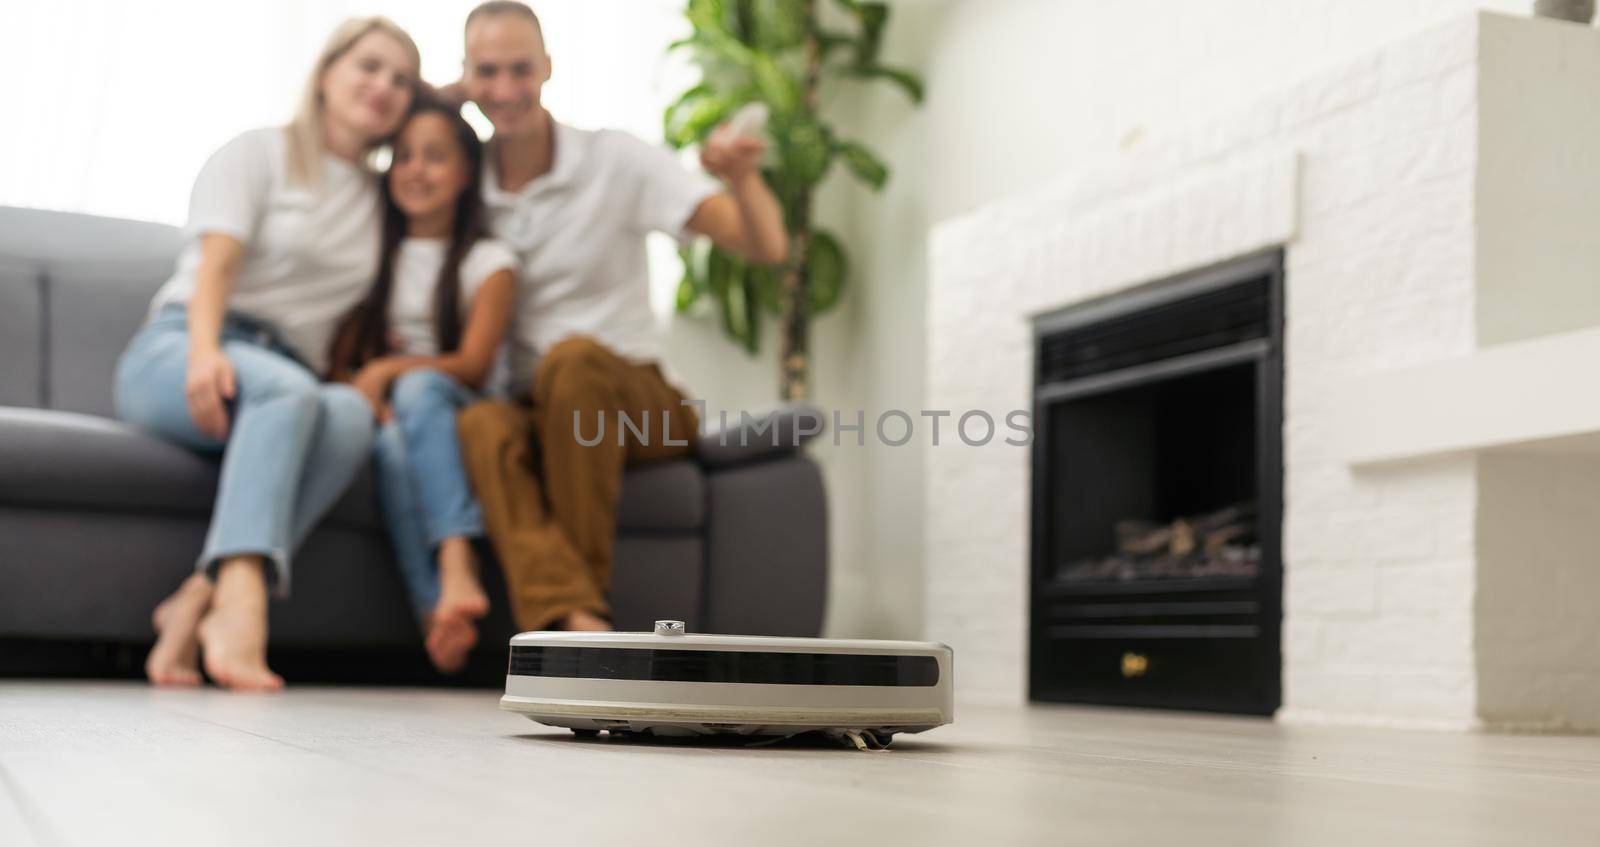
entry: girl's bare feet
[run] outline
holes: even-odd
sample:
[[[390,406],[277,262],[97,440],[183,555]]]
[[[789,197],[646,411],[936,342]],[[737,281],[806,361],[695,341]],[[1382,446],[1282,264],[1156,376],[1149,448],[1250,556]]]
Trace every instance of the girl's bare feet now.
[[[432,663],[441,673],[452,674],[461,671],[464,667],[469,654],[478,639],[478,634],[473,621],[462,617],[441,615],[437,608],[428,621],[425,643],[426,650]]]
[[[431,661],[443,673],[456,673],[464,667],[467,657],[478,638],[476,621],[489,611],[489,602],[478,577],[478,564],[466,538],[449,538],[440,544],[438,555],[440,583],[440,599],[431,615],[425,645]]]
[[[575,610],[560,621],[563,629],[568,631],[607,632],[612,630],[611,624],[607,621],[590,612],[583,610]]]
[[[219,567],[211,607],[199,623],[198,632],[205,670],[219,685],[237,691],[277,691],[283,687],[283,680],[268,668],[266,662],[267,614],[267,588],[263,569],[265,564],[259,556],[227,558]]]
[[[211,603],[212,587],[204,575],[196,573],[187,578],[174,593],[160,603],[152,613],[152,623],[158,637],[147,658],[145,669],[149,681],[158,686],[198,686],[202,684],[199,661],[199,642],[196,634],[199,621]]]

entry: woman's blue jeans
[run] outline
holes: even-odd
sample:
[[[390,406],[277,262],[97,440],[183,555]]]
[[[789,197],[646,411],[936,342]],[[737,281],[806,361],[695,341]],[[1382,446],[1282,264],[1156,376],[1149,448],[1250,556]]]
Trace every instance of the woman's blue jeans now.
[[[420,616],[430,613],[439,600],[439,583],[434,553],[444,540],[457,537],[472,539],[483,535],[483,516],[470,488],[457,441],[456,414],[478,396],[452,377],[432,368],[416,368],[401,375],[391,387],[390,405],[394,418],[378,432],[374,454],[381,509],[412,606]]]
[[[356,477],[370,453],[375,429],[372,409],[358,391],[345,384],[324,384],[263,326],[231,314],[225,321],[221,337],[223,351],[234,367],[237,392],[228,405],[231,420],[226,438],[219,440],[200,432],[189,413],[185,393],[189,340],[185,310],[180,305],[165,308],[135,336],[118,363],[115,381],[116,414],[127,423],[199,452],[223,456],[210,526],[197,567],[207,573],[225,557],[259,555],[270,563],[267,575],[279,597],[289,593],[291,555]]]

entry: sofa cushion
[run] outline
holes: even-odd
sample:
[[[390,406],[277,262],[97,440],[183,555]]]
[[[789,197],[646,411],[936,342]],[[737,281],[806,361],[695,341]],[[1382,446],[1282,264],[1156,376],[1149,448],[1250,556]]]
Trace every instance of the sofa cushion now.
[[[36,407],[42,405],[42,366],[43,338],[41,334],[42,318],[42,277],[36,265],[0,254],[0,406],[17,406]]]
[[[0,407],[0,503],[28,506],[207,515],[212,509],[218,470],[218,459],[200,455],[114,420],[69,412]],[[625,477],[617,518],[622,531],[696,531],[704,524],[706,488],[700,469],[686,459],[630,467]],[[358,528],[378,528],[376,498],[370,473],[363,473],[330,514],[330,522]]]
[[[111,419],[61,411],[0,408],[0,483],[0,502],[27,506],[206,515],[212,510],[218,474],[219,459],[201,455]],[[365,473],[335,507],[329,520],[359,528],[377,527],[375,496]]]
[[[0,316],[23,303],[12,303],[14,275],[32,279],[39,292],[25,318],[34,328],[30,334],[44,358],[21,364],[34,370],[33,380],[43,380],[41,395],[29,403],[10,400],[5,385],[13,378],[10,373],[0,385],[0,404],[40,406],[106,416],[111,413],[111,387],[116,359],[144,318],[156,289],[172,274],[182,237],[179,229],[167,225],[51,211],[0,207]],[[0,341],[0,356],[13,368],[12,340]],[[11,335],[11,317],[0,317],[0,340]]]
[[[128,261],[111,264],[76,262],[58,265],[49,272],[46,294],[48,303],[47,400],[48,408],[104,416],[113,416],[113,388],[116,363],[129,341],[144,322],[154,293],[172,273],[171,261]]]

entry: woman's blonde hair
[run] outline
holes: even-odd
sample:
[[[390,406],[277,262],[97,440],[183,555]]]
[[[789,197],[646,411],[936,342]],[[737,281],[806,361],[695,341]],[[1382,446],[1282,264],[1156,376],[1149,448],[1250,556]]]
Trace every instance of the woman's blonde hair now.
[[[329,67],[369,33],[381,32],[395,39],[406,51],[413,64],[413,71],[420,74],[420,53],[410,35],[390,19],[380,16],[347,19],[333,31],[320,53],[307,80],[295,115],[286,127],[288,180],[292,184],[314,188],[320,183],[322,156],[324,152],[322,78]]]

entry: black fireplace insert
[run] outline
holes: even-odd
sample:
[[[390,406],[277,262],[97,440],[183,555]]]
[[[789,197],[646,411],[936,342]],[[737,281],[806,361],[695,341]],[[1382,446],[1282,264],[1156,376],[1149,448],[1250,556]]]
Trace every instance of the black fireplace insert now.
[[[1283,274],[1281,251],[1275,250],[1047,314],[1036,320],[1029,691],[1034,700],[1271,714],[1280,703]]]

